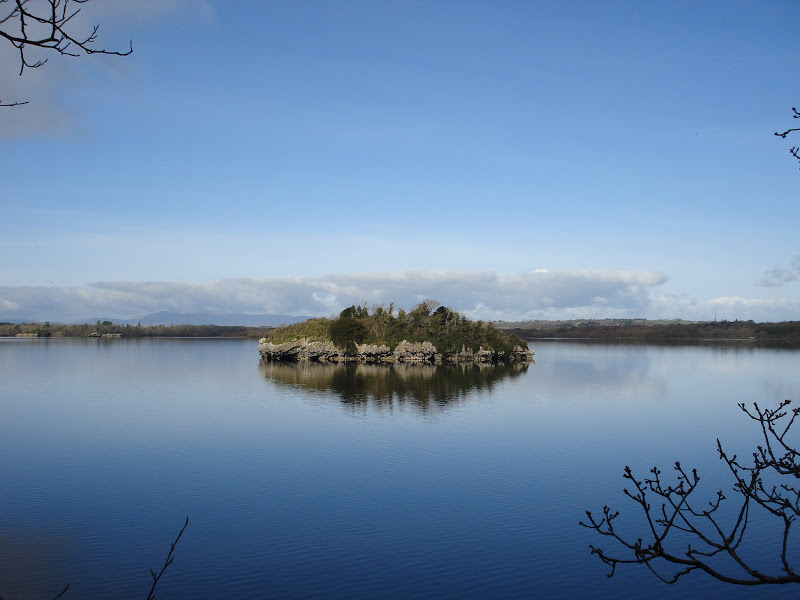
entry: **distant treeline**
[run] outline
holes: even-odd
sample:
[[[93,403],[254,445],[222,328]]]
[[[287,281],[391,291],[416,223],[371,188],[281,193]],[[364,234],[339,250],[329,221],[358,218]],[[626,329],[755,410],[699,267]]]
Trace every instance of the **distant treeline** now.
[[[800,345],[800,321],[761,323],[750,321],[687,322],[681,321],[652,323],[642,320],[609,324],[609,320],[566,322],[538,321],[534,324],[497,323],[491,328],[488,323],[473,323],[444,307],[433,311],[426,305],[407,312],[401,310],[395,317],[391,308],[377,310],[371,315],[363,307],[352,307],[342,312],[350,319],[341,322],[330,332],[331,319],[312,319],[293,326],[276,328],[208,325],[120,325],[105,321],[89,324],[26,323],[22,324],[0,322],[0,336],[35,335],[39,337],[66,337],[83,338],[117,334],[123,337],[225,337],[252,338],[269,337],[281,341],[295,337],[325,338],[331,336],[392,344],[404,338],[426,338],[455,351],[468,342],[482,344],[489,347],[509,345],[505,334],[528,340],[547,338],[581,338],[611,341],[694,341],[720,339],[752,340],[758,342]],[[362,333],[362,324],[367,332]]]
[[[115,324],[109,321],[99,321],[95,324],[67,324],[35,323],[17,324],[0,322],[0,336],[35,335],[39,337],[67,337],[80,338],[99,337],[106,335],[135,338],[152,337],[223,337],[260,338],[268,332],[270,328],[256,327],[181,324],[177,325],[152,325],[148,326]]]
[[[797,344],[800,345],[800,321],[793,321],[774,323],[757,323],[753,321],[723,321],[709,322],[681,322],[654,324],[639,321],[635,324],[622,324],[613,326],[585,321],[574,324],[557,323],[548,325],[538,321],[537,326],[514,327],[512,322],[504,324],[504,329],[528,340],[546,338],[584,338],[611,341],[690,341],[730,339]]]

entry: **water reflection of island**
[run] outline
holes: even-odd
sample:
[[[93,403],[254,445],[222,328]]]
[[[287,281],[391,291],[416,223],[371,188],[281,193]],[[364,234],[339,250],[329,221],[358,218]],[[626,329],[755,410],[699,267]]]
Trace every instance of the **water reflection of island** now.
[[[499,365],[469,364],[441,365],[384,365],[341,363],[330,364],[312,363],[288,363],[260,361],[259,368],[267,379],[281,386],[299,387],[316,392],[332,392],[339,396],[341,402],[352,408],[376,408],[380,410],[390,410],[402,406],[411,406],[425,412],[442,410],[450,404],[465,400],[471,392],[479,390],[491,391],[494,386],[504,379],[518,377],[526,372],[531,363]]]

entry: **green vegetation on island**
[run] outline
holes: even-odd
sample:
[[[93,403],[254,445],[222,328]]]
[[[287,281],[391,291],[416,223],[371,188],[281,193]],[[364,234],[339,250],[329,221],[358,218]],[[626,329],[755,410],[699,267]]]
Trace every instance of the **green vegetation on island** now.
[[[266,341],[273,344],[280,344],[294,340],[305,339],[311,342],[329,340],[349,354],[355,353],[357,344],[386,345],[393,350],[401,341],[432,343],[439,353],[456,354],[465,349],[492,351],[500,356],[510,356],[516,346],[527,350],[527,343],[514,333],[502,331],[489,322],[473,321],[451,309],[429,301],[425,301],[408,311],[401,309],[396,310],[392,303],[388,307],[378,306],[370,310],[365,306],[352,306],[342,311],[337,318],[330,319],[320,318],[310,319],[301,323],[275,328],[265,336]]]

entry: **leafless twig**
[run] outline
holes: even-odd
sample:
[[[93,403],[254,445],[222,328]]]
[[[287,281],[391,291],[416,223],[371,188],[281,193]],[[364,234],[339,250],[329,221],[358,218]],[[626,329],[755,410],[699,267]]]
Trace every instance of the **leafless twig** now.
[[[774,135],[780,137],[784,139],[791,133],[800,131],[800,128],[791,128],[781,132],[775,132]],[[800,147],[795,146],[790,148],[790,154],[800,161]],[[793,113],[792,117],[796,119],[800,118],[800,112],[794,106],[792,109]]]
[[[72,30],[71,21],[82,9],[76,6],[84,4],[91,0],[42,0],[33,3],[29,0],[0,0],[0,37],[12,45],[19,55],[20,76],[26,68],[39,68],[47,62],[48,58],[40,59],[30,59],[28,53],[31,48],[38,48],[65,56],[76,57],[83,55],[101,54],[121,56],[127,56],[133,52],[132,41],[126,50],[109,50],[95,47],[99,26],[95,24],[89,34],[79,35]],[[28,101],[11,102],[0,102],[0,107],[10,107],[28,104]]]
[[[173,563],[174,559],[173,553],[174,553],[176,546],[182,535],[188,525],[189,519],[187,515],[184,525],[171,545],[170,549],[163,565],[159,573],[157,575],[152,568],[150,572],[153,579],[152,586],[146,600],[154,600],[155,596],[155,589],[158,582],[168,567]]]
[[[674,583],[687,574],[699,570],[723,582],[745,585],[800,583],[800,574],[790,565],[787,553],[791,525],[800,514],[800,489],[791,482],[800,477],[800,454],[786,437],[800,412],[799,408],[789,409],[790,400],[784,400],[776,409],[762,409],[755,403],[751,409],[740,403],[739,408],[760,425],[764,444],[757,447],[752,464],[743,464],[735,455],[729,456],[717,439],[717,452],[735,478],[733,489],[740,497],[740,505],[733,524],[724,526],[716,513],[726,498],[722,491],[718,491],[715,499],[704,506],[696,504],[692,496],[701,480],[695,470],[688,472],[679,463],[675,463],[676,483],[668,485],[662,481],[661,472],[656,466],[650,470],[651,476],[639,481],[626,466],[623,478],[631,482],[633,488],[624,490],[625,495],[636,503],[644,514],[647,524],[646,534],[633,541],[626,538],[615,529],[614,521],[620,514],[606,506],[599,518],[586,510],[587,521],[579,524],[615,541],[623,547],[623,555],[610,554],[592,544],[590,552],[611,568],[608,577],[613,576],[619,564],[643,564],[661,580],[667,583]],[[755,567],[740,554],[739,548],[744,538],[751,506],[759,506],[783,521],[779,571],[768,574]],[[772,486],[765,483],[764,476],[777,476],[788,483]],[[736,565],[732,570],[723,569],[718,557],[726,557]],[[686,547],[679,547],[674,539],[678,536],[692,540]],[[666,573],[661,570],[664,564],[674,566]],[[651,505],[651,498],[655,498],[660,507]]]

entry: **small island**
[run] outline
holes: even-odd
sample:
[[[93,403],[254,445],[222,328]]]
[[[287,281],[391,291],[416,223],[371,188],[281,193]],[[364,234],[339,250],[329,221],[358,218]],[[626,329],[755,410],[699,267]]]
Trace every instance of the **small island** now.
[[[402,309],[395,311],[394,305],[376,307],[370,312],[366,306],[352,306],[342,311],[337,319],[313,318],[300,323],[276,328],[259,340],[258,350],[263,360],[310,362],[423,363],[441,364],[473,362],[486,363],[529,362],[534,354],[523,339],[482,321],[472,321],[452,309],[442,306],[434,309],[435,303],[424,301],[408,312]]]

